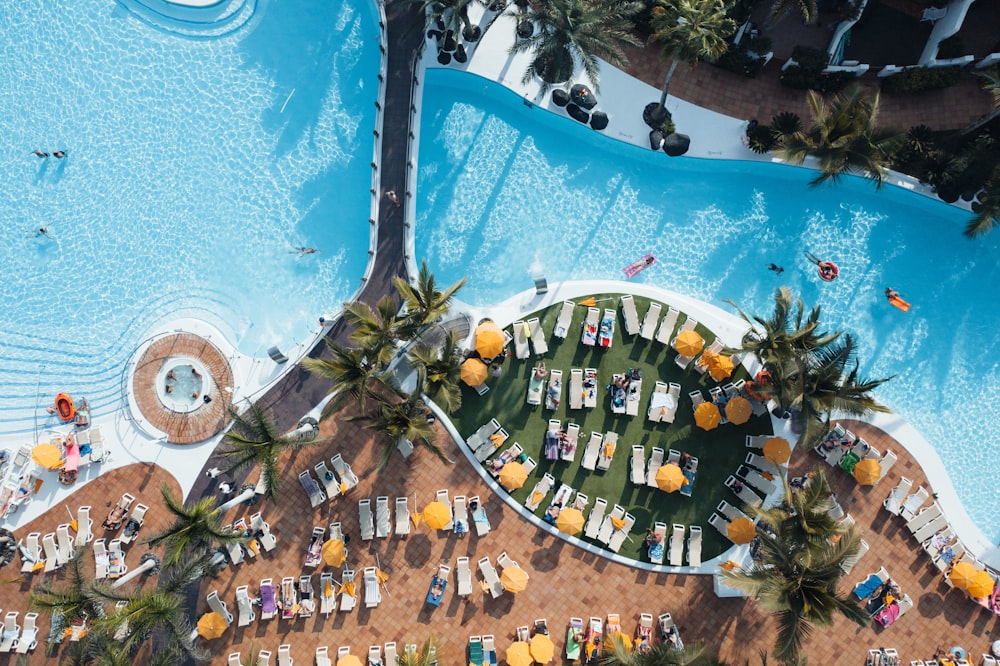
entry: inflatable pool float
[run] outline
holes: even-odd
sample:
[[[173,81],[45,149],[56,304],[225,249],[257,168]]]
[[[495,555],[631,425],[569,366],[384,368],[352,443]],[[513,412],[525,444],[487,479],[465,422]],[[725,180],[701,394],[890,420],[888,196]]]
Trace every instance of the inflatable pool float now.
[[[62,421],[70,421],[74,419],[76,415],[74,404],[69,394],[65,393],[59,393],[55,399],[55,403],[56,413]]]
[[[835,263],[827,261],[821,261],[817,263],[818,271],[820,278],[826,281],[830,282],[836,279],[839,275],[839,268]]]
[[[642,271],[656,263],[656,259],[652,253],[648,253],[641,258],[625,267],[623,270],[627,278],[631,278]]]
[[[904,312],[908,312],[911,306],[910,302],[907,302],[898,296],[888,296],[889,303]]]

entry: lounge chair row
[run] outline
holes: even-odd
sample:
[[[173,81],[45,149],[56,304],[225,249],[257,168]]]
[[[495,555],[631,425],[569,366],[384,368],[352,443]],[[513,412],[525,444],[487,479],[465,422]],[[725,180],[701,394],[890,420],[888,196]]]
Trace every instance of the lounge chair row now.
[[[388,642],[383,645],[371,645],[367,655],[367,665],[372,666],[398,666],[400,661],[395,642]],[[352,655],[350,646],[340,646],[335,654],[335,660],[331,659],[329,646],[318,646],[315,650],[315,658],[316,666],[331,666]],[[293,660],[290,656],[292,644],[280,644],[277,651],[277,666],[293,666]],[[257,654],[257,659],[253,666],[271,666],[272,653],[267,650],[260,650]],[[241,652],[233,652],[228,655],[227,666],[243,666],[244,662]],[[418,649],[416,644],[403,645],[404,653],[416,653]]]
[[[270,525],[262,517],[261,511],[250,516],[249,526],[245,518],[240,518],[230,526],[231,531],[246,536],[245,541],[226,544],[226,550],[230,562],[234,565],[241,564],[247,557],[252,558],[256,557],[261,551],[270,552],[276,548],[277,541],[271,530]]]
[[[851,471],[853,464],[862,459],[873,459],[878,460],[880,467],[880,475],[872,485],[876,485],[884,479],[897,461],[897,455],[889,449],[882,455],[862,438],[858,437],[837,422],[826,436],[813,450],[831,466],[839,467],[845,471]]]
[[[37,646],[38,627],[37,623],[38,613],[33,612],[25,614],[23,627],[17,623],[19,612],[11,611],[6,613],[0,635],[0,653],[7,653],[26,654]]]
[[[652,528],[654,539],[649,545],[648,554],[652,563],[663,564],[665,559],[670,566],[682,566],[684,560],[683,555],[686,527],[682,524],[672,524],[669,541],[667,537],[667,524],[657,521]],[[701,554],[702,542],[702,527],[693,524],[690,528],[690,534],[687,538],[687,560],[689,566],[700,566],[702,562]]]
[[[325,460],[318,463],[313,467],[320,482],[318,482],[307,469],[299,474],[299,481],[310,500],[312,507],[315,508],[329,499],[345,493],[359,483],[359,479],[352,469],[350,465],[343,460],[342,454],[338,453],[330,459],[333,471],[328,468]],[[323,484],[322,489],[319,484]]]
[[[549,352],[544,332],[541,327],[539,319],[535,317],[524,321],[520,320],[512,323],[512,335],[515,348],[515,356],[519,359],[524,359],[530,357],[529,339],[535,355],[543,355]]]
[[[500,597],[506,590],[501,578],[503,571],[509,568],[518,569],[523,572],[526,580],[531,578],[526,571],[504,551],[497,558],[497,566],[501,567],[499,573],[487,555],[478,560],[478,568],[483,579],[482,586],[483,592],[489,594],[494,599]],[[457,558],[458,596],[468,596],[471,592],[471,573],[468,568],[469,563],[468,558]]]

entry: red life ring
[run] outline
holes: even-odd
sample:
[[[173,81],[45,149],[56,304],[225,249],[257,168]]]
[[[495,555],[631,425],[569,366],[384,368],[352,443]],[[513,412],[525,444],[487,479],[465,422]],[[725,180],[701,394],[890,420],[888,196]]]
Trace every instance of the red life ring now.
[[[819,276],[822,279],[829,282],[835,280],[839,274],[839,267],[832,262],[826,261],[817,262]]]

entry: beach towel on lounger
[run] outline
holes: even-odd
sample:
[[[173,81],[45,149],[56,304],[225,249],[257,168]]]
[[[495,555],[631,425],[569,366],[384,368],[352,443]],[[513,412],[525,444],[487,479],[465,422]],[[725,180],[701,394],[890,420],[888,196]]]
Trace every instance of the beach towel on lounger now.
[[[900,608],[898,603],[895,600],[883,608],[875,614],[875,620],[880,623],[882,627],[888,627],[893,624],[900,614]]]
[[[870,596],[882,585],[882,581],[877,574],[872,574],[864,581],[856,585],[854,589],[855,596],[859,599],[864,599]]]

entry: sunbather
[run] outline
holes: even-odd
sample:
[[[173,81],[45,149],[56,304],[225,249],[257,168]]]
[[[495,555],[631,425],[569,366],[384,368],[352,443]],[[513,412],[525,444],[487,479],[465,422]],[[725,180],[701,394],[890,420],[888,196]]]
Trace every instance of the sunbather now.
[[[502,452],[497,458],[493,459],[490,463],[492,471],[499,473],[506,464],[515,460],[515,455],[511,448]]]
[[[549,506],[543,518],[544,522],[554,525],[562,508],[562,503],[556,502]]]
[[[539,361],[536,365],[534,369],[534,379],[546,379],[548,372],[543,362]]]

